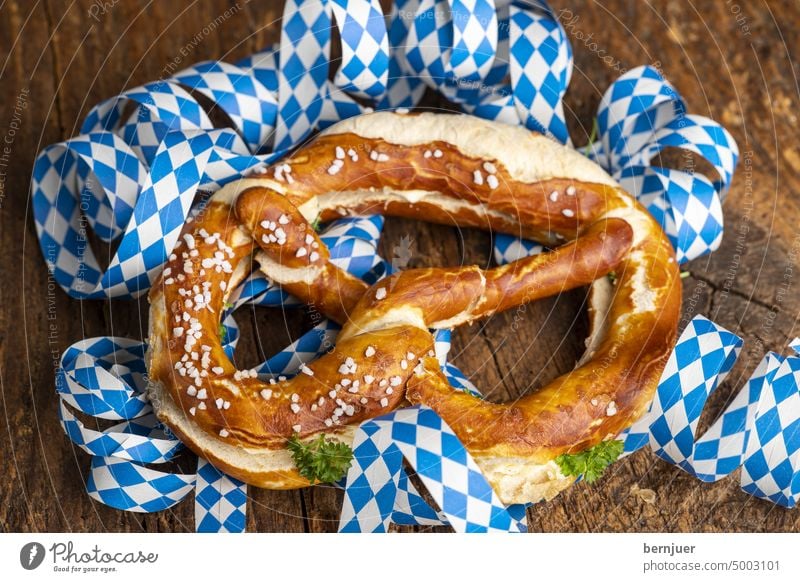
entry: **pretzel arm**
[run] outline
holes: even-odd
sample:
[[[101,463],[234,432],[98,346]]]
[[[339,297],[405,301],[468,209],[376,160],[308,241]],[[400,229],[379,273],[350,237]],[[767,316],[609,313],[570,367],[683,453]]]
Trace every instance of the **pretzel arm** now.
[[[261,186],[246,189],[237,199],[236,213],[245,228],[262,251],[256,255],[262,271],[285,290],[305,303],[314,307],[325,316],[341,324],[346,322],[348,314],[369,287],[366,283],[330,262],[330,253],[313,228],[287,197],[268,187]]]
[[[510,308],[591,283],[619,266],[630,249],[633,234],[629,224],[619,219],[606,219],[593,224],[581,237],[550,252],[534,255],[494,269],[484,270],[474,267],[417,269],[400,272],[377,284],[359,302],[350,321],[340,334],[340,339],[350,338],[355,334],[384,327],[387,323],[404,321],[423,329],[443,329],[472,322]]]

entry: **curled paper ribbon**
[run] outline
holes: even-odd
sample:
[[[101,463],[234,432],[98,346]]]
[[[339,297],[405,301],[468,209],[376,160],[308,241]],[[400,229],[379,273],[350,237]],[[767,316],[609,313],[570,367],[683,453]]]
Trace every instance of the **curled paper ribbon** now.
[[[727,375],[740,353],[742,342],[740,338],[701,316],[692,320],[681,336],[665,369],[650,411],[625,434],[625,454],[630,453],[648,444],[659,457],[679,467],[704,482],[716,482],[741,467],[741,488],[753,496],[771,501],[785,507],[795,507],[800,493],[800,367],[800,358],[770,352],[765,356],[744,386],[706,432],[698,438],[696,434],[698,423],[707,399]]]
[[[82,126],[81,135],[44,149],[37,158],[32,177],[33,210],[40,245],[55,279],[71,296],[79,298],[130,298],[145,292],[158,274],[198,196],[284,155],[314,130],[368,110],[353,98],[367,98],[377,109],[417,105],[425,87],[434,88],[473,114],[542,131],[568,142],[562,102],[572,71],[572,53],[566,34],[545,2],[478,0],[474,1],[408,0],[395,3],[387,28],[376,0],[287,1],[279,45],[235,64],[203,62],[161,81],[135,88],[93,107]],[[650,66],[632,70],[610,86],[597,111],[601,137],[590,153],[661,220],[683,262],[718,247],[722,226],[720,199],[729,183],[737,157],[736,144],[723,128],[707,118],[686,115],[682,98]],[[649,165],[653,155],[667,146],[687,148],[706,158],[719,172],[719,180]],[[119,244],[107,268],[103,270],[87,243],[87,227],[105,242]],[[327,79],[331,25],[338,25],[344,51],[333,82]],[[227,114],[234,128],[216,128],[190,91],[201,93]],[[514,239],[501,235],[496,250],[501,255]]]
[[[606,168],[623,187],[637,197],[659,221],[675,247],[678,261],[682,263],[718,249],[722,237],[723,223],[721,203],[729,187],[738,158],[738,148],[732,136],[721,126],[708,118],[687,114],[684,101],[674,88],[652,66],[642,66],[625,73],[610,86],[599,104],[597,118],[600,140],[590,146],[590,157]],[[652,158],[667,147],[681,148],[696,153],[712,165],[718,175],[713,181],[701,174],[651,165]]]
[[[353,443],[354,462],[348,472],[345,499],[341,517],[339,532],[385,532],[393,519],[400,476],[405,473],[402,464],[404,459],[411,465],[441,509],[445,520],[439,523],[449,524],[458,532],[525,531],[524,507],[507,508],[499,499],[471,456],[461,444],[453,431],[431,408],[416,406],[399,410],[363,423],[359,428]]]
[[[385,22],[377,0],[290,0],[285,5],[280,44],[236,63],[202,62],[165,80],[134,88],[91,109],[78,137],[47,147],[36,160],[32,181],[34,215],[41,246],[56,281],[74,298],[129,298],[145,292],[159,272],[184,223],[209,192],[280,157],[315,130],[369,110],[417,106],[426,87],[439,92],[473,114],[542,131],[568,143],[562,103],[572,71],[572,52],[565,32],[545,2],[526,0],[399,0]],[[78,343],[65,353],[59,378],[60,414],[66,433],[94,457],[88,487],[91,497],[123,510],[148,511],[170,507],[195,490],[197,529],[204,531],[240,531],[244,528],[246,488],[200,459],[197,472],[188,476],[163,472],[140,465],[167,462],[182,446],[156,422],[144,395],[144,344],[118,338],[99,338]],[[637,68],[611,85],[598,110],[600,138],[589,153],[641,200],[662,223],[684,261],[717,247],[722,226],[720,203],[736,162],[736,145],[724,129],[708,119],[685,115],[682,99],[652,68]],[[427,506],[402,469],[392,475],[393,504],[379,522],[431,524],[447,522],[460,529],[524,529],[524,510],[500,507],[483,484],[473,501],[469,485],[442,473],[440,483],[462,483],[463,489],[446,499],[441,514]],[[322,236],[339,265],[371,283],[391,270],[375,253],[382,218],[339,220]],[[261,374],[291,374],[333,342],[338,328],[325,320],[257,369]],[[264,277],[256,273],[238,289],[224,318],[226,350],[231,358],[239,335],[232,312],[243,305],[290,305],[298,303]],[[706,158],[719,171],[718,181],[649,165],[651,156],[667,146],[687,148]],[[532,242],[499,235],[494,254],[500,264],[543,249]],[[87,245],[87,226],[104,242],[119,244],[109,266],[103,270]],[[436,349],[452,385],[477,393],[474,387],[445,359],[450,336],[440,333]],[[215,128],[192,93],[201,93],[229,116],[233,128]],[[331,28],[339,27],[343,57],[332,82],[327,79]],[[99,418],[125,421],[105,430],[88,429],[71,409]],[[430,411],[420,408],[402,415],[403,422],[435,423]],[[464,453],[461,470],[479,483],[481,478]],[[435,463],[416,468],[432,488]],[[452,444],[445,425],[439,422],[440,442]],[[391,450],[411,454],[406,445]],[[454,499],[466,500],[462,511]]]

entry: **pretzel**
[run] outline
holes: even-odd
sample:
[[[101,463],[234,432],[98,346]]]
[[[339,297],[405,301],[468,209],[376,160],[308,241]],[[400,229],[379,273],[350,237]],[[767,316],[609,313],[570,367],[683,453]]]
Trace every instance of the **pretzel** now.
[[[561,453],[574,453],[614,437],[645,412],[675,341],[681,296],[679,272],[671,244],[655,220],[602,169],[572,149],[531,131],[463,115],[379,113],[352,118],[336,125],[263,174],[221,188],[186,229],[151,293],[148,363],[150,395],[159,418],[193,450],[225,472],[254,485],[278,490],[309,485],[296,469],[285,443],[293,434],[306,442],[321,433],[334,440],[351,443],[356,425],[411,402],[429,405],[451,426],[505,503],[528,502],[551,498],[575,480],[562,474],[554,460]],[[533,393],[506,404],[483,401],[450,388],[434,356],[431,329],[452,328],[537,299],[590,284],[590,331],[586,352],[576,368]],[[487,270],[475,266],[405,270],[369,286],[331,263],[329,252],[309,223],[362,213],[378,213],[501,232],[541,241],[555,250]],[[217,332],[225,300],[252,269],[253,257],[265,274],[298,298],[343,325],[334,350],[303,366],[296,377],[261,381],[253,371],[237,370],[225,355]]]

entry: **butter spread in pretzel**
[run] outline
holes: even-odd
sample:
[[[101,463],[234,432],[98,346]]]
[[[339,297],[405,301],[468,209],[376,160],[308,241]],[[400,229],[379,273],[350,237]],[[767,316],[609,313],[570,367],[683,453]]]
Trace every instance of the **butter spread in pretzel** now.
[[[285,444],[293,434],[308,441],[320,433],[349,444],[358,423],[409,402],[430,405],[444,418],[472,454],[503,501],[513,503],[551,498],[575,479],[562,475],[554,460],[560,454],[580,451],[618,434],[645,411],[675,341],[681,296],[679,273],[671,244],[655,220],[598,166],[575,151],[539,134],[464,115],[380,113],[351,118],[334,126],[262,176],[231,183],[215,194],[197,219],[191,221],[150,294],[151,309],[148,360],[150,394],[158,415],[188,446],[226,472],[256,486],[291,489],[309,484],[296,470]],[[504,404],[485,402],[450,388],[433,357],[432,329],[454,327],[545,296],[590,284],[591,331],[586,353],[576,368],[526,397]],[[553,251],[487,270],[476,267],[414,269],[400,272],[370,287],[332,264],[327,250],[308,222],[364,213],[379,213],[507,233],[559,247]],[[283,288],[343,326],[334,350],[304,367],[295,378],[264,382],[248,371],[237,371],[223,352],[217,328],[225,300],[251,269],[252,259]],[[614,271],[615,285],[605,275]]]

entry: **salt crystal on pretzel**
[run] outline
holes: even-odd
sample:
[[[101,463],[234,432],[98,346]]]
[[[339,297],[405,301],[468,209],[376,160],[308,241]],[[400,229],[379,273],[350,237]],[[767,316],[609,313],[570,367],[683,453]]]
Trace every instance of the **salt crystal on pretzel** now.
[[[280,489],[306,486],[285,446],[291,436],[310,441],[320,433],[349,444],[358,423],[409,402],[430,405],[452,427],[504,502],[515,503],[551,498],[575,480],[562,474],[554,460],[561,453],[574,453],[613,437],[642,415],[650,401],[675,341],[682,289],[672,246],[655,220],[598,166],[570,148],[531,131],[463,115],[399,115],[381,112],[342,121],[274,167],[291,168],[292,184],[262,176],[229,184],[217,192],[183,236],[165,269],[185,275],[159,279],[150,291],[149,393],[158,417],[193,450],[230,475],[257,486]],[[434,343],[430,330],[461,325],[528,302],[590,283],[591,329],[586,353],[575,369],[530,394],[508,404],[486,402],[451,389],[432,354]],[[309,222],[365,213],[379,213],[508,233],[559,248],[492,269],[475,267],[413,269],[400,272],[370,288],[363,281],[336,267]],[[343,326],[335,350],[308,364],[297,377],[265,383],[249,372],[236,370],[225,354],[217,331],[226,299],[252,268],[252,259],[285,290]],[[220,261],[220,269],[199,269],[210,256]],[[205,406],[202,395],[224,406]],[[210,347],[196,365],[200,345]],[[175,364],[191,362],[190,374]],[[614,271],[616,284],[604,275]],[[371,152],[360,159],[355,151]]]

